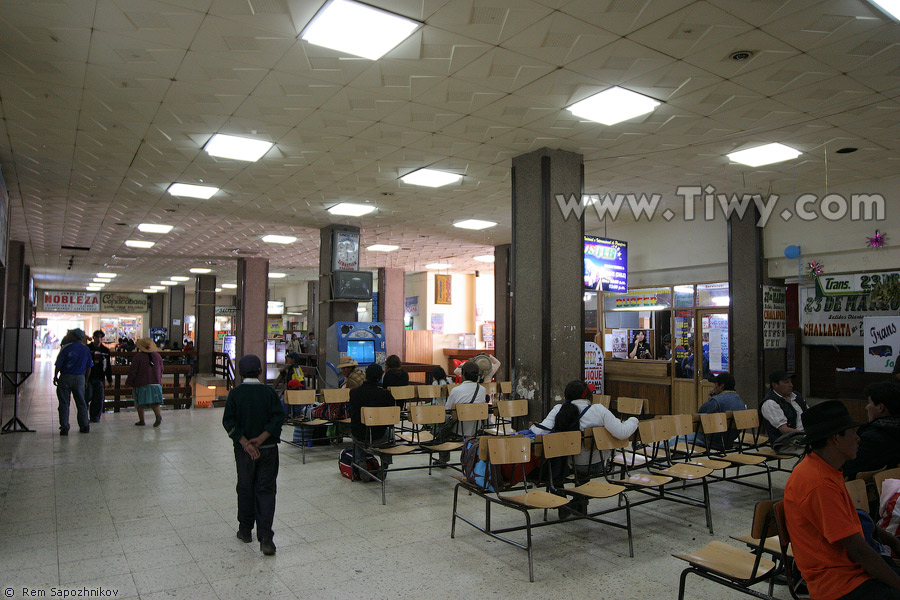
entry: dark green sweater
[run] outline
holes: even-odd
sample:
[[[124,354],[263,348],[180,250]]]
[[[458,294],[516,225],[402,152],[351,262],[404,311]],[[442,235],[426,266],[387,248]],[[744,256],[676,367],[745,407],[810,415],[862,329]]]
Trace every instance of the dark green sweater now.
[[[249,383],[245,382],[230,391],[227,399],[223,416],[223,425],[228,434],[233,440],[236,448],[240,447],[239,441],[242,436],[249,440],[266,431],[272,436],[260,447],[273,447],[279,442],[284,416],[283,406],[276,392],[270,386],[259,383]]]

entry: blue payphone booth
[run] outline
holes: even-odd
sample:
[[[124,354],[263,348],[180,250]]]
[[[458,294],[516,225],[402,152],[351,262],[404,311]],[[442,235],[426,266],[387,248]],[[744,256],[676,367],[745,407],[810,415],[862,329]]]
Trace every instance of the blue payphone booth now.
[[[331,325],[326,331],[326,360],[333,365],[337,365],[340,361],[342,356],[349,356],[355,359],[363,371],[370,363],[377,363],[383,366],[386,360],[384,329],[383,323],[377,322],[342,322],[338,321]],[[337,387],[337,379],[329,368],[326,378],[329,387]]]

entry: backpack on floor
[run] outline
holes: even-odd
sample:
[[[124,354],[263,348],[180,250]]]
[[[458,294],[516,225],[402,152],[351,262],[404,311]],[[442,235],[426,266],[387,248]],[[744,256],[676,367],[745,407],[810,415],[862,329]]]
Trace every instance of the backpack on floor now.
[[[353,481],[357,481],[361,479],[359,469],[354,464],[354,459],[353,446],[345,449],[340,453],[339,464],[339,470],[341,475]],[[367,453],[366,456],[366,469],[371,472],[379,471],[380,463],[376,457]]]
[[[490,461],[479,460],[479,438],[474,437],[466,439],[462,447],[460,460],[462,471],[468,482],[489,491],[495,491],[490,481]]]

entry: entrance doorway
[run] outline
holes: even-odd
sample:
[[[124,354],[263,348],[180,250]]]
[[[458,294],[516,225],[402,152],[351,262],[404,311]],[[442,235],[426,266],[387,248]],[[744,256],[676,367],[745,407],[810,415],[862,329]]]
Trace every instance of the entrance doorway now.
[[[710,390],[715,386],[707,380],[710,376],[729,371],[730,358],[729,337],[729,316],[727,310],[712,308],[708,309],[694,309],[676,310],[674,315],[675,369],[672,396],[672,409],[674,414],[695,413],[708,398]],[[699,336],[696,330],[699,323]]]

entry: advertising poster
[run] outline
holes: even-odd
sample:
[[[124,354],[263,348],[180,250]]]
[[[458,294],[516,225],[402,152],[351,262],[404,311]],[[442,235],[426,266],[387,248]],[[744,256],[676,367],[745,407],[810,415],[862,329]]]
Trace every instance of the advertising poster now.
[[[435,304],[442,304],[447,305],[452,304],[451,285],[453,276],[449,275],[436,274],[434,277],[435,285]]]
[[[405,297],[405,315],[413,317],[418,316],[419,312],[418,305],[418,296],[411,297]]]
[[[801,323],[803,332],[802,343],[806,345],[837,345],[864,346],[864,337],[863,318],[868,317],[897,315],[897,308],[876,303],[870,301],[868,294],[858,294],[842,296],[817,296],[814,287],[804,287],[799,290]]]
[[[676,311],[675,315],[673,336],[674,356],[679,363],[688,356],[693,328],[693,311]]]
[[[786,288],[782,287],[763,285],[763,339],[764,349],[773,349],[786,348],[786,307],[785,303],[786,293]]]
[[[627,293],[627,242],[613,240],[592,236],[584,236],[584,289],[614,293]]]
[[[859,274],[825,275],[816,278],[816,285],[820,295],[831,296],[865,294],[869,292],[875,286],[883,282],[900,279],[900,272],[896,271]]]
[[[628,329],[614,329],[612,332],[612,344],[611,348],[612,356],[616,358],[627,358],[628,348]]]
[[[269,318],[271,319],[267,319],[267,338],[277,338],[283,336],[283,320],[280,318],[275,319]]]
[[[883,373],[892,373],[900,348],[900,316],[892,316],[888,317],[867,317],[863,318],[864,338],[864,366],[865,372]]]
[[[43,310],[48,311],[83,312],[100,312],[100,303],[99,294],[90,292],[52,291],[46,291],[42,293],[43,301]]]
[[[431,329],[433,333],[439,334],[443,333],[444,323],[444,315],[439,313],[432,313],[431,318]]]
[[[130,313],[143,313],[149,311],[149,306],[148,299],[146,294],[108,293],[102,293],[100,296],[100,311],[105,312]]]
[[[584,347],[584,378],[585,382],[596,386],[594,394],[603,394],[603,371],[604,361],[602,349],[595,342],[585,342]]]

